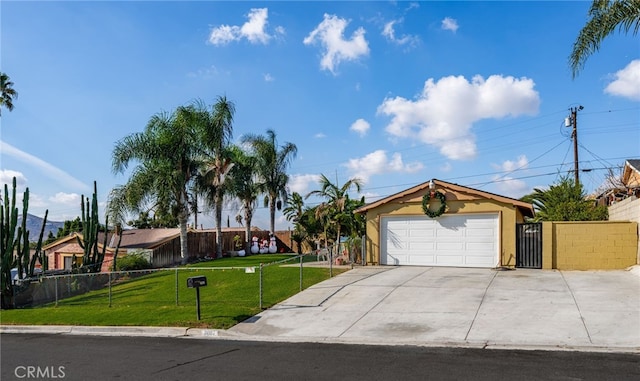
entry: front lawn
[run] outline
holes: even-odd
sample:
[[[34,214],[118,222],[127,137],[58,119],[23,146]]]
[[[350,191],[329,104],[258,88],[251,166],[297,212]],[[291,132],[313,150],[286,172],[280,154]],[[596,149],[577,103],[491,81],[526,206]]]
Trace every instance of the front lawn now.
[[[293,256],[278,254],[228,258],[182,266],[179,271],[169,270],[160,271],[132,279],[122,279],[111,287],[111,308],[109,304],[109,288],[105,288],[59,301],[57,306],[53,304],[32,308],[0,311],[0,324],[39,325],[92,325],[115,326],[176,326],[226,329],[260,312],[259,264],[265,263],[262,275],[263,281],[262,294],[263,308],[267,308],[299,292],[300,282],[300,266],[267,265]],[[303,266],[303,289],[329,278],[329,268]],[[195,276],[207,276],[207,286],[200,288],[201,321],[197,321],[195,289],[187,288],[187,278]],[[333,276],[345,270],[333,268]],[[315,256],[306,256],[305,262],[315,260]],[[285,264],[300,264],[298,259]],[[255,272],[247,271],[256,266]],[[219,269],[205,269],[214,267]]]

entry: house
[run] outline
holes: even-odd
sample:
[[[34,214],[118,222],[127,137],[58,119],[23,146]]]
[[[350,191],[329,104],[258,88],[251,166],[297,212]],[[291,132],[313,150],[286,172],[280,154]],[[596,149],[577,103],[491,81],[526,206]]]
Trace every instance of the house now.
[[[182,262],[180,247],[180,228],[158,228],[156,229],[130,229],[115,233],[109,233],[107,240],[107,246],[101,271],[109,271],[119,242],[118,257],[136,252],[142,253],[153,267],[162,267],[171,266]],[[83,236],[79,233],[73,233],[68,236],[57,240],[47,245],[43,249],[48,258],[49,270],[68,270],[72,268],[74,254],[76,259],[76,264],[81,265],[83,254],[83,250],[78,241]],[[188,229],[187,244],[190,260],[209,256],[215,258],[216,231],[211,229],[205,230]],[[234,250],[233,236],[239,235],[244,243],[245,228],[222,228],[223,253]],[[279,251],[292,251],[279,236],[289,237],[288,232],[275,232]],[[262,239],[268,238],[269,232],[252,227],[251,232]],[[98,233],[99,250],[103,249],[104,233]]]
[[[616,186],[606,190],[595,197],[598,205],[610,206],[628,198],[633,197],[640,198],[640,159],[629,159],[626,160],[619,180],[620,184]]]
[[[44,254],[48,259],[48,270],[71,270],[74,264],[74,256],[76,265],[82,265],[84,251],[78,241],[83,239],[82,234],[76,232],[69,235],[42,247]],[[113,260],[115,249],[108,247],[105,251],[105,256],[101,267],[101,271],[109,271],[109,267]],[[98,249],[101,253],[104,246],[99,239]]]
[[[413,265],[436,266],[477,267],[490,268],[504,266],[514,266],[516,251],[515,233],[516,223],[524,222],[525,217],[533,217],[534,211],[531,204],[507,197],[439,180],[434,179],[359,208],[354,212],[366,215],[366,255],[368,263],[386,265]],[[446,205],[440,216],[440,205]]]

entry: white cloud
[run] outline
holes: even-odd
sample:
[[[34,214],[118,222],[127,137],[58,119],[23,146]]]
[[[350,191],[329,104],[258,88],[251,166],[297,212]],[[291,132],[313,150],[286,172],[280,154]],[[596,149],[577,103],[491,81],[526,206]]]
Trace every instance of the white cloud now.
[[[351,159],[343,166],[347,167],[354,177],[361,179],[365,184],[372,175],[387,173],[414,173],[419,171],[423,168],[423,164],[419,162],[415,162],[408,164],[403,164],[401,153],[394,153],[389,159],[385,150],[378,150],[368,154],[361,158]]]
[[[316,133],[314,136],[314,138],[319,139],[327,138],[325,137],[327,136],[323,133]]]
[[[451,171],[453,167],[452,166],[449,162],[445,162],[440,168],[440,171],[444,173],[450,172]]]
[[[524,78],[517,79],[510,76],[493,75],[486,79],[476,75],[470,82],[462,76],[450,76],[441,78],[436,82],[431,78],[426,81],[422,93],[414,100],[409,100],[402,97],[386,98],[378,108],[378,113],[391,116],[392,120],[385,129],[394,138],[416,139],[439,148],[441,154],[450,159],[460,160],[473,158],[476,154],[475,137],[471,130],[473,123],[483,119],[495,119],[509,116],[536,115],[540,103],[539,94],[534,89],[535,84],[532,79]]]
[[[455,33],[459,27],[457,20],[449,17],[445,17],[442,21],[442,26],[441,26],[443,30],[449,30]]]
[[[79,190],[90,190],[89,186],[60,169],[30,154],[16,148],[3,141],[0,141],[0,151],[5,155],[11,156],[28,164],[40,169],[43,175],[48,177],[58,183]]]
[[[16,180],[16,185],[18,189],[25,186],[27,182],[27,178],[25,177],[23,173],[16,171],[6,169],[2,169],[0,172],[0,183],[7,184],[10,192],[11,192],[13,179],[15,176]]]
[[[81,195],[74,193],[70,193],[58,192],[53,196],[49,197],[49,201],[53,203],[66,205],[67,206],[77,206],[80,210]]]
[[[319,41],[324,49],[324,53],[321,60],[321,69],[328,70],[335,74],[336,67],[343,61],[354,61],[369,54],[369,48],[368,43],[365,38],[365,30],[361,27],[356,30],[349,39],[344,39],[344,32],[349,22],[345,19],[339,18],[334,15],[324,14],[324,20],[302,41],[306,46]]]
[[[640,100],[640,60],[637,59],[630,62],[625,68],[620,70],[615,73],[615,80],[606,86],[604,92],[615,96],[619,96],[631,99],[632,100]]]
[[[499,169],[505,172],[512,172],[517,170],[526,169],[528,166],[528,160],[526,155],[520,155],[516,161],[508,160],[505,161],[501,164],[492,164],[493,168]]]
[[[527,169],[529,163],[526,155],[520,155],[515,161],[507,160],[499,164],[491,164],[495,168],[507,173],[506,174],[493,176],[492,178],[499,193],[506,196],[514,198],[519,198],[528,192],[530,188],[525,181],[519,180],[507,175],[517,171]]]
[[[405,45],[414,46],[419,40],[419,36],[409,35],[403,35],[400,38],[396,37],[395,32],[394,25],[398,23],[403,23],[403,18],[398,20],[393,20],[385,24],[382,33],[383,36],[387,38],[387,40],[394,43],[398,45]]]
[[[209,43],[216,45],[225,45],[235,41],[239,41],[244,38],[254,44],[267,44],[272,37],[266,30],[268,23],[268,8],[252,8],[246,16],[249,20],[241,26],[222,25],[212,29],[209,38]],[[275,28],[276,34],[284,34],[284,28],[279,26]]]
[[[270,73],[266,73],[265,75],[264,73],[264,78],[265,82],[271,82],[275,81],[275,79]]]
[[[304,197],[311,191],[310,186],[311,183],[318,183],[320,176],[316,174],[305,174],[299,175],[293,175],[289,177],[288,187],[290,192],[296,192]]]
[[[358,119],[350,126],[350,130],[355,132],[359,134],[361,136],[365,136],[369,130],[370,129],[370,125],[366,120],[362,119]]]
[[[523,196],[529,192],[530,188],[525,181],[512,178],[513,177],[505,176],[498,177],[494,177],[495,185],[497,189],[499,194],[505,196],[513,198],[519,198]]]

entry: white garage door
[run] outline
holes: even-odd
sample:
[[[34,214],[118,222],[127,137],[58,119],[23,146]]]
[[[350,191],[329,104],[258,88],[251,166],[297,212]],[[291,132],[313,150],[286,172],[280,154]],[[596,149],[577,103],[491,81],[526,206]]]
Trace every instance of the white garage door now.
[[[381,217],[381,264],[394,265],[451,266],[460,267],[494,267],[498,265],[499,245],[499,226],[497,214],[458,214],[454,215],[444,215],[434,219],[424,216],[396,216]]]

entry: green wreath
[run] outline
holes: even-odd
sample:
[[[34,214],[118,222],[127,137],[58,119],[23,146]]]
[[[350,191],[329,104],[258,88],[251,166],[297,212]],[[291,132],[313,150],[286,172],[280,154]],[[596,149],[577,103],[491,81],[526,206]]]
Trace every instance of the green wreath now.
[[[431,218],[435,218],[441,216],[445,212],[446,206],[446,202],[445,195],[438,191],[431,191],[423,196],[422,203],[422,207],[425,214]],[[429,208],[430,200],[435,197],[440,201],[440,207],[435,211],[431,211]]]

